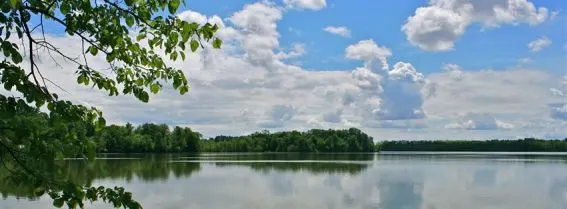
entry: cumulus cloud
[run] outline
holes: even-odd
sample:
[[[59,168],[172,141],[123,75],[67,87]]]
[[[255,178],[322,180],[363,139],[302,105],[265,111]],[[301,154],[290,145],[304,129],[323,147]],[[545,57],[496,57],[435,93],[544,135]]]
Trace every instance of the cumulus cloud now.
[[[563,104],[566,98],[553,93],[552,89],[564,89],[561,76],[553,75],[543,71],[535,70],[512,69],[499,71],[487,70],[473,70],[461,71],[461,80],[455,80],[450,71],[435,73],[427,76],[428,81],[435,84],[436,92],[434,96],[426,98],[423,107],[429,119],[435,119],[439,121],[445,121],[444,127],[453,130],[464,130],[483,129],[485,133],[496,134],[497,130],[510,129],[519,136],[541,136],[552,133],[559,135],[566,135],[567,124],[560,122],[558,115],[553,116],[561,106],[551,106],[547,104]],[[532,126],[531,123],[538,123],[547,124],[544,126]]]
[[[266,116],[267,116],[269,120],[261,123],[260,125],[265,128],[279,128],[284,126],[286,122],[287,122],[291,120],[295,114],[297,110],[296,108],[290,105],[274,105],[270,110],[266,112]]]
[[[291,8],[302,9],[319,10],[327,6],[326,1],[327,0],[285,0],[283,1],[286,6]]]
[[[460,66],[455,64],[445,64],[443,67],[443,69],[444,71],[449,73],[453,79],[458,80],[460,80],[462,77],[462,70]]]
[[[548,110],[547,103],[557,103],[565,100],[564,98],[555,96],[549,93],[549,88],[561,88],[561,80],[559,76],[552,75],[543,71],[535,70],[513,69],[511,70],[485,70],[461,71],[461,80],[455,80],[449,72],[434,73],[429,75],[427,79],[436,85],[436,96],[430,98],[425,102],[424,106],[429,115],[434,115],[437,117],[453,117],[468,112],[476,114],[491,113],[507,114],[514,115],[520,111],[524,117],[538,117],[541,115],[547,115]]]
[[[323,30],[332,34],[334,34],[343,37],[350,37],[351,35],[351,31],[347,27],[341,26],[327,26],[329,27],[325,27]]]
[[[352,76],[358,88],[359,92],[347,92],[342,98],[355,98],[352,103],[357,107],[360,115],[366,120],[398,120],[424,118],[425,114],[422,109],[423,99],[421,91],[424,87],[426,82],[424,76],[415,69],[410,63],[398,62],[390,70],[386,58],[392,55],[391,51],[387,48],[378,46],[373,40],[365,40],[353,45],[348,46],[345,51],[345,57],[353,59],[365,60],[365,66],[357,69],[352,72]],[[380,60],[380,64],[371,61],[376,60]]]
[[[497,119],[491,116],[486,114],[480,115],[469,115],[463,118],[466,118],[459,122],[445,125],[445,128],[452,129],[456,129],[477,130],[484,130],[507,129],[512,129],[516,126],[514,124],[508,123]]]
[[[270,69],[274,68],[275,54],[273,50],[279,46],[277,26],[276,22],[282,18],[282,11],[275,6],[265,3],[256,3],[254,4],[246,5],[243,9],[234,13],[228,20],[241,30],[241,46],[246,52],[245,56],[251,63],[263,66]]]
[[[396,120],[409,119],[424,118],[425,114],[422,109],[423,97],[421,91],[424,85],[423,75],[417,71],[410,63],[397,62],[392,69],[385,74],[388,78],[383,80],[382,85],[383,90],[379,95],[381,102],[372,109],[373,116],[381,120]]]
[[[550,111],[560,106],[551,106],[547,104],[563,104],[565,97],[553,92],[552,88],[562,92],[567,92],[563,77],[538,70],[507,70],[493,71],[463,70],[456,65],[446,66],[446,71],[424,75],[408,61],[388,65],[387,58],[393,55],[389,48],[377,45],[373,40],[364,40],[347,47],[344,57],[363,61],[357,68],[329,71],[322,69],[307,70],[284,62],[305,52],[299,44],[282,51],[279,41],[280,35],[276,29],[285,11],[271,3],[261,2],[247,5],[228,17],[207,16],[193,12],[183,12],[179,14],[186,20],[204,22],[214,22],[221,26],[217,33],[226,37],[222,49],[201,49],[194,53],[187,53],[187,60],[168,63],[185,72],[192,87],[187,95],[181,96],[170,88],[165,88],[158,95],[152,96],[148,104],[141,103],[130,96],[109,97],[90,88],[76,85],[75,68],[70,63],[60,62],[61,67],[54,65],[47,54],[38,54],[41,68],[46,69],[44,75],[61,86],[69,93],[59,92],[61,98],[101,108],[110,123],[139,123],[152,122],[188,126],[208,136],[244,134],[265,129],[289,130],[294,129],[302,130],[316,127],[334,128],[359,127],[370,135],[386,139],[435,138],[450,138],[461,137],[465,134],[479,138],[532,134],[537,136],[546,134],[561,135],[567,127],[567,121],[552,118]],[[464,133],[461,129],[445,129],[445,124],[466,122],[463,113],[478,114],[489,114],[504,123],[514,124],[517,128],[509,132],[489,131]],[[81,41],[67,36],[48,35],[47,38],[62,50],[71,54],[78,54],[76,45]],[[104,57],[89,57],[89,65],[98,69],[108,68]],[[529,121],[543,125],[522,125],[522,121]],[[460,79],[454,79],[454,72],[460,73]],[[103,71],[112,77],[112,72]]]
[[[536,40],[530,42],[527,46],[530,50],[532,52],[538,52],[551,45],[552,43],[552,42],[548,37],[544,36]]]
[[[276,56],[277,59],[287,59],[299,57],[305,54],[306,53],[305,44],[300,43],[297,43],[293,44],[291,51],[286,53],[287,52],[279,52]]]
[[[406,35],[407,40],[411,43],[425,50],[432,51],[445,51],[453,49],[455,43],[465,32],[468,26],[475,23],[479,23],[485,28],[497,27],[503,24],[515,24],[526,23],[530,25],[536,25],[545,21],[548,17],[548,10],[543,7],[537,8],[533,3],[526,0],[500,0],[486,1],[464,0],[431,0],[428,6],[417,8],[414,15],[409,17],[401,29]]]
[[[356,44],[348,46],[345,50],[346,54],[346,58],[366,61],[369,62],[373,60],[378,59],[382,64],[382,69],[388,69],[387,57],[392,55],[391,49],[381,46],[379,46],[371,39],[365,40],[360,41]]]

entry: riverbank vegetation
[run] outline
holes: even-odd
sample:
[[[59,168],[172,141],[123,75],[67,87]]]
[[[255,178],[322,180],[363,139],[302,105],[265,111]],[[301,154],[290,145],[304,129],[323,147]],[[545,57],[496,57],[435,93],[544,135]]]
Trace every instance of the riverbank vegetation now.
[[[293,131],[275,132],[263,131],[241,136],[218,136],[206,139],[202,134],[187,127],[170,127],[165,124],[157,124],[147,123],[136,126],[132,124],[106,126],[99,131],[95,131],[96,127],[87,123],[68,123],[57,126],[51,126],[47,115],[31,107],[19,115],[19,120],[14,121],[22,131],[28,130],[27,126],[38,127],[44,127],[40,134],[45,137],[54,138],[62,138],[66,137],[64,133],[72,129],[76,137],[86,140],[94,152],[101,153],[152,153],[201,152],[364,152],[387,151],[436,151],[517,152],[567,152],[567,139],[561,140],[549,140],[530,138],[514,140],[499,140],[477,141],[450,140],[425,141],[421,140],[409,141],[381,141],[375,143],[372,137],[355,128],[339,130],[324,129],[314,129],[306,131]]]
[[[422,140],[408,141],[385,141],[374,143],[373,138],[360,130],[355,128],[340,130],[332,130],[314,129],[302,132],[298,131],[271,132],[267,131],[257,132],[242,136],[217,136],[213,138],[205,139],[202,134],[186,127],[175,127],[171,129],[166,124],[145,124],[135,127],[131,123],[123,126],[117,125],[108,126],[93,137],[98,152],[129,153],[138,153],[149,152],[153,153],[170,152],[363,152],[386,151],[465,151],[488,152],[567,152],[567,140],[549,140],[530,138],[510,140],[489,140],[485,141],[463,140],[444,140],[426,141]]]
[[[526,139],[510,140],[498,140],[476,141],[451,140],[425,141],[387,141],[381,142],[376,145],[378,151],[459,151],[482,152],[567,152],[567,138],[563,140],[549,140],[530,138],[524,138]]]
[[[371,152],[375,151],[375,146],[372,138],[361,131],[357,129],[353,128],[345,130],[325,130],[315,129],[304,132],[295,131],[271,133],[267,131],[259,132],[244,136],[219,136],[205,140],[200,133],[194,131],[189,128],[175,127],[171,130],[164,124],[145,124],[135,127],[129,123],[124,126],[114,125],[108,126],[99,133],[93,137],[96,144],[98,152],[116,152],[120,153],[145,152],[195,152],[199,151],[204,152]]]

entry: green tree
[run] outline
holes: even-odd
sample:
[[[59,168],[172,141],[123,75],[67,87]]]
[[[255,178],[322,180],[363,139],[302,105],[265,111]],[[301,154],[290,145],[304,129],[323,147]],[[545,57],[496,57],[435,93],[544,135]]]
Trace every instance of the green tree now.
[[[352,128],[347,130],[327,130],[313,129],[306,132],[293,131],[272,133],[266,132],[256,133],[246,136],[239,136],[235,137],[227,136],[220,136],[207,140],[200,141],[199,146],[200,151],[215,152],[311,152],[372,152],[376,149],[372,138],[356,128]]]
[[[132,194],[119,187],[110,188],[96,187],[59,178],[56,174],[61,170],[60,159],[64,157],[82,157],[88,160],[94,159],[96,143],[90,136],[104,127],[105,123],[102,112],[93,107],[74,104],[61,98],[48,89],[49,78],[44,77],[44,70],[37,65],[36,54],[41,50],[75,65],[78,83],[108,92],[110,96],[131,95],[143,102],[148,102],[150,93],[158,93],[166,83],[184,95],[189,89],[187,78],[181,70],[168,66],[166,60],[185,59],[186,50],[194,51],[210,42],[214,48],[219,48],[223,42],[213,36],[219,27],[209,24],[201,25],[184,21],[173,15],[180,6],[180,0],[2,0],[0,4],[0,50],[4,59],[0,63],[0,83],[10,94],[0,94],[0,158],[3,164],[11,173],[14,181],[27,181],[35,183],[35,194],[48,194],[53,200],[53,206],[60,207],[66,205],[70,208],[83,207],[86,200],[95,201],[100,199],[116,207],[141,208],[140,204],[132,199]],[[45,24],[61,26],[66,34],[81,40],[81,59],[75,59],[76,54],[66,54],[46,38],[43,29]],[[105,58],[114,74],[111,78],[87,63],[89,55]],[[39,108],[46,108],[48,113],[39,113]],[[123,134],[120,129],[112,134]],[[42,118],[35,121],[31,118]]]

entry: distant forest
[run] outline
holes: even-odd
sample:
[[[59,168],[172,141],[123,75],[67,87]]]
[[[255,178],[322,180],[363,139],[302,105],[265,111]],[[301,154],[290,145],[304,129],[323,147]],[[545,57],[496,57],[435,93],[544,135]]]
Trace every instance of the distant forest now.
[[[567,152],[567,139],[561,140],[547,140],[530,138],[511,140],[465,141],[461,140],[411,141],[385,141],[374,143],[373,138],[356,128],[340,130],[330,130],[314,129],[302,132],[298,131],[274,132],[264,131],[242,136],[219,136],[205,140],[201,134],[186,127],[175,127],[171,130],[166,124],[145,124],[135,127],[131,124],[126,124],[125,126],[115,125],[108,126],[93,136],[97,145],[97,152],[123,153],[162,152],[363,152],[386,151],[463,151],[494,152],[498,151],[507,152]]]
[[[306,131],[294,131],[276,132],[262,131],[243,136],[218,136],[213,138],[205,139],[202,134],[187,127],[175,127],[171,128],[165,124],[154,124],[148,123],[137,126],[131,124],[107,126],[97,131],[93,125],[80,122],[60,124],[56,126],[51,125],[46,114],[37,110],[28,112],[17,119],[19,124],[26,124],[17,127],[17,133],[46,138],[71,140],[76,139],[90,139],[88,141],[98,153],[145,153],[200,152],[364,152],[387,151],[508,151],[567,152],[567,139],[561,140],[546,140],[529,138],[516,140],[463,141],[457,140],[435,141],[383,141],[375,143],[372,137],[355,128],[339,130],[330,130],[314,129]],[[37,133],[31,131],[30,127],[46,127]],[[0,131],[0,136],[7,133]]]
[[[129,123],[124,126],[114,125],[108,126],[100,132],[93,136],[97,145],[97,152],[133,153],[144,152],[259,152],[374,152],[376,148],[372,138],[358,129],[352,128],[345,130],[323,130],[315,129],[304,132],[295,131],[271,133],[267,131],[259,132],[244,136],[219,136],[209,139],[203,139],[201,134],[188,128],[174,127],[172,132],[166,124],[145,124],[135,127]]]
[[[531,138],[524,138],[526,139],[512,140],[499,140],[477,141],[448,140],[442,141],[387,141],[381,142],[376,145],[378,151],[464,151],[487,152],[567,152],[567,139],[561,140],[547,140]]]

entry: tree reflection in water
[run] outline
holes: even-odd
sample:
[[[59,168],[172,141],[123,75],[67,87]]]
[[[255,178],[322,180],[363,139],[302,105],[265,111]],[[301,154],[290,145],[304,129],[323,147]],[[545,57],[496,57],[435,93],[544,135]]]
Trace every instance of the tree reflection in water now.
[[[164,182],[172,178],[187,178],[200,171],[202,164],[209,164],[220,167],[229,166],[247,167],[259,172],[265,173],[272,170],[288,172],[331,173],[343,173],[353,175],[359,174],[368,167],[368,163],[374,159],[374,154],[329,154],[270,153],[266,154],[204,154],[200,155],[176,154],[102,154],[94,162],[72,159],[68,159],[60,161],[63,169],[57,174],[61,180],[71,180],[77,183],[85,185],[93,184],[98,180],[119,180],[127,182],[134,180],[146,182],[160,181]],[[39,196],[33,195],[34,187],[25,181],[15,181],[10,178],[10,172],[0,166],[0,192],[4,199],[10,196],[32,200],[36,200]]]

